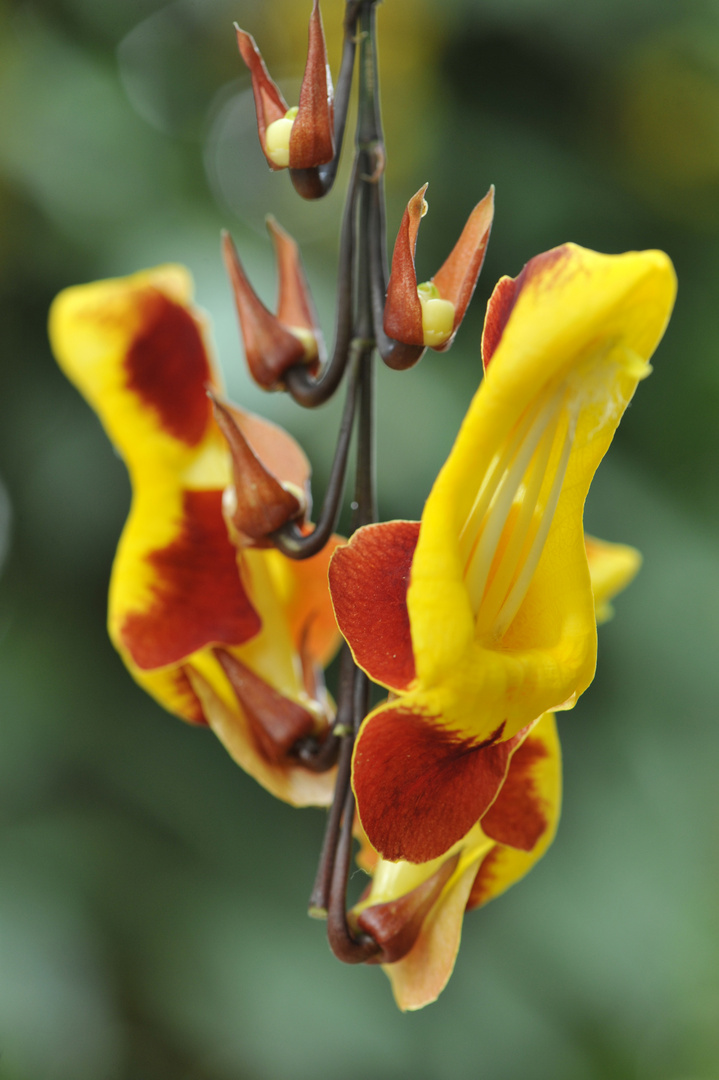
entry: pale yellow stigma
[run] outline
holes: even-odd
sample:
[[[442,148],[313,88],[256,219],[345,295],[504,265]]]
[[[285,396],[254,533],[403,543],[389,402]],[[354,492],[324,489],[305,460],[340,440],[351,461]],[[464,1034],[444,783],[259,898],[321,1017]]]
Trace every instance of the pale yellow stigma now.
[[[284,117],[277,120],[268,125],[265,132],[265,148],[267,156],[276,166],[284,168],[289,166],[289,151],[291,131],[293,124],[298,112],[298,107],[293,107],[287,111]]]
[[[417,286],[417,292],[421,303],[422,313],[423,342],[426,347],[437,347],[443,344],[451,337],[454,327],[455,306],[449,301],[441,298],[438,289],[430,280]]]

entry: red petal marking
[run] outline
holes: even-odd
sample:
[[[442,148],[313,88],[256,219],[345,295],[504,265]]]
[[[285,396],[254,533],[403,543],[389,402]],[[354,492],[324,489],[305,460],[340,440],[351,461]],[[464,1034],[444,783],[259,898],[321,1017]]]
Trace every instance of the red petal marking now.
[[[305,274],[297,243],[276,221],[273,217],[268,217],[267,224],[274,246],[278,270],[278,291],[277,316],[284,325],[303,327],[316,335],[320,333],[316,313]]]
[[[289,164],[291,168],[311,168],[331,161],[334,156],[334,116],[332,83],[329,71],[324,34],[318,0],[314,1],[309,27],[309,43],[307,60],[299,97],[298,112],[291,131],[289,149]]]
[[[391,337],[406,344],[424,345],[421,304],[418,296],[414,257],[425,192],[429,185],[425,184],[410,200],[405,210],[395,244],[384,312],[384,330]]]
[[[193,689],[184,667],[179,667],[174,674],[174,681],[176,689],[182,696],[182,717],[192,723],[204,726],[208,724],[201,704]]]
[[[279,389],[281,377],[288,368],[305,360],[305,349],[299,339],[283,326],[279,319],[264,306],[251,288],[230,236],[224,232],[222,240],[223,257],[233,290],[234,298],[244,344],[247,363],[252,376],[259,385],[266,389]]]
[[[495,865],[502,852],[499,847],[494,847],[488,853],[483,860],[479,868],[466,905],[466,910],[471,910],[481,905],[491,896],[495,879]]]
[[[505,328],[522,290],[529,282],[548,274],[544,287],[551,289],[556,276],[548,273],[555,267],[559,268],[570,255],[568,247],[563,245],[541,254],[530,260],[516,278],[503,277],[497,284],[488,302],[482,339],[482,352],[483,364],[486,369],[500,341]]]
[[[548,756],[548,752],[541,740],[530,735],[516,751],[512,757],[507,777],[497,798],[481,820],[481,828],[486,835],[502,844],[525,851],[531,851],[547,827],[548,822],[543,809],[543,804],[534,782],[533,771],[536,764]]]
[[[153,602],[147,611],[128,613],[121,630],[121,638],[137,666],[145,671],[172,664],[211,643],[239,645],[259,633],[261,622],[242,586],[236,561],[236,554],[228,538],[221,508],[222,492],[218,490],[183,492],[181,518],[176,539],[164,548],[150,552],[145,559],[154,572]]]
[[[505,778],[510,757],[521,736],[499,742],[501,727],[490,740],[479,743],[442,728],[434,720],[398,706],[384,710],[368,720],[360,732],[354,755],[353,780],[361,822],[370,842],[385,859],[422,862],[439,857],[468,832],[490,806]]]
[[[204,387],[212,378],[212,371],[200,330],[191,313],[184,307],[171,300],[156,288],[149,286],[139,294],[138,303],[142,318],[142,325],[128,349],[124,362],[127,388],[155,411],[163,428],[173,437],[191,446],[197,445],[205,434],[211,414]]]
[[[407,604],[407,595],[412,561],[419,534],[420,523],[397,521],[368,526],[358,530],[347,545],[337,549],[329,565],[329,584],[337,622],[342,633],[349,643],[357,662],[374,680],[395,690],[406,690],[416,676]]]
[[[284,117],[288,110],[288,106],[277,86],[270,77],[260,52],[252,36],[235,25],[239,51],[250,72],[255,105],[258,131],[261,148],[270,166],[274,170],[281,168],[271,161],[266,152],[266,129],[273,122]]]
[[[232,525],[241,537],[233,537],[240,545],[244,536],[251,541],[262,541],[287,522],[297,517],[304,509],[297,498],[283,487],[256,456],[228,408],[213,396],[216,422],[228,442],[231,455],[236,506],[231,519]]]
[[[429,878],[404,895],[390,901],[365,908],[356,919],[358,926],[372,937],[382,948],[382,952],[368,963],[393,963],[403,958],[415,944],[420,934],[424,921],[457,866],[460,854],[455,854],[443,862]]]
[[[484,260],[492,224],[494,209],[494,187],[473,209],[455,246],[443,265],[432,279],[443,299],[449,300],[455,305],[454,330],[460,325],[473,294]],[[444,345],[437,347],[436,351],[444,351],[451,346],[452,337]]]
[[[315,719],[311,713],[293,701],[283,696],[236,658],[222,649],[217,649],[216,654],[231,685],[255,737],[259,749],[270,763],[279,764],[285,762],[289,752],[298,740],[315,733]]]

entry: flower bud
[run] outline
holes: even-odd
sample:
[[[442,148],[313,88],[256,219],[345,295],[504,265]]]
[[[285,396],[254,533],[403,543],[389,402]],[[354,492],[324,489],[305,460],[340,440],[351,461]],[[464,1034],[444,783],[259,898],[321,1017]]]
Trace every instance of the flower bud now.
[[[318,707],[314,712],[308,706],[315,704],[308,700],[305,705],[283,695],[234,655],[219,647],[215,653],[242,710],[243,715],[263,757],[271,763],[278,765],[287,764],[293,747],[300,740],[316,734],[321,731],[326,721]]]
[[[383,950],[372,963],[394,963],[406,956],[419,938],[425,920],[457,867],[460,856],[457,852],[446,858],[425,864],[391,863],[379,859],[373,871],[374,877],[367,895],[349,913],[351,919],[359,929],[371,935]]]
[[[299,98],[299,105],[290,109],[279,89],[270,77],[253,37],[235,25],[240,53],[250,71],[255,104],[260,145],[271,169],[276,170],[288,167],[295,169],[311,169],[331,161],[335,154],[333,91],[327,58],[324,34],[318,0],[314,0],[309,27],[308,55]]]
[[[493,187],[473,210],[454,249],[438,272],[428,281],[418,286],[416,281],[415,252],[420,220],[427,211],[425,184],[410,200],[405,211],[395,244],[384,312],[384,330],[390,337],[405,344],[430,347],[438,351],[444,351],[449,348],[464,315],[474,290],[484,258],[493,216]]]
[[[222,245],[225,263],[232,287],[249,370],[254,380],[266,390],[281,389],[284,373],[295,364],[307,364],[313,372],[324,356],[324,344],[296,243],[271,217],[267,223],[274,244],[278,265],[278,294],[277,315],[272,314],[259,299],[249,283],[229,234],[223,234]]]
[[[242,425],[248,418],[210,394],[214,408],[216,421],[228,443],[232,462],[233,484],[223,493],[223,512],[232,542],[238,547],[271,547],[273,542],[267,538],[288,521],[302,519],[308,507],[308,499],[300,486],[290,480],[282,482],[263,463],[254,451],[242,429]]]

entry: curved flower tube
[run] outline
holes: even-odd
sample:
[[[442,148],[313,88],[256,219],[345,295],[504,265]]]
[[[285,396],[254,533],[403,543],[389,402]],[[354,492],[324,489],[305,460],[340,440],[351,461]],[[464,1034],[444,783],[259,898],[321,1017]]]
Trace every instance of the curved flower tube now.
[[[371,843],[387,859],[421,863],[443,856],[481,818],[495,798],[526,728],[545,712],[571,707],[593,679],[596,659],[595,611],[582,526],[583,507],[590,481],[665,329],[675,294],[675,276],[669,259],[659,251],[606,256],[567,244],[530,261],[517,279],[502,278],[489,302],[483,340],[486,376],[471,404],[453,448],[427,500],[421,523],[392,522],[359,530],[347,546],[337,550],[330,566],[330,585],[338,623],[361,667],[394,695],[365,719],[354,750],[353,781],[361,823]]]
[[[336,648],[337,635],[325,582],[330,548],[305,564],[292,563],[276,552],[231,544],[223,513],[223,494],[234,478],[230,449],[214,419],[208,390],[221,391],[208,346],[206,322],[191,302],[192,282],[184,267],[168,265],[128,277],[67,289],[54,302],[50,317],[50,340],[61,367],[91,404],[127,466],[132,484],[132,504],[113,565],[109,598],[109,633],[133,677],[166,708],[188,721],[211,726],[237,761],[272,793],[295,804],[326,803],[331,798],[332,776],[309,774],[291,754],[296,740],[309,736],[321,739],[328,729],[329,711],[319,672]],[[298,491],[307,486],[310,466],[295,441],[274,425],[235,410],[232,415],[265,465]]]

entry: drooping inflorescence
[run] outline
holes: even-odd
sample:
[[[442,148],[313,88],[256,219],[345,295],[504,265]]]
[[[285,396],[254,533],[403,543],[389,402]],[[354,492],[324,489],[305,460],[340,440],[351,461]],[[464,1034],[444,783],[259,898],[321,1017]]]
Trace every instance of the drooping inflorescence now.
[[[333,91],[318,0],[310,14],[308,57],[297,107],[288,107],[250,34],[236,27],[237,44],[252,81],[260,146],[273,173],[285,169],[302,198],[320,199],[333,187],[343,146],[352,81],[357,76],[359,113],[340,240],[333,347],[326,349],[296,242],[271,218],[267,220],[277,259],[279,290],[275,313],[260,302],[229,233],[221,241],[250,375],[263,390],[286,392],[302,407],[315,408],[345,385],[345,404],[324,499],[313,515],[308,460],[289,434],[226,401],[186,270],[173,266],[66,290],[53,304],[49,332],[58,361],[97,412],[130,471],[134,499],[114,564],[110,589],[110,635],[134,678],[166,708],[190,722],[211,727],[238,763],[273,794],[293,804],[328,806],[326,832],[310,904],[310,913],[327,919],[329,944],[341,961],[384,965],[401,1009],[418,1008],[437,998],[452,972],[465,910],[484,905],[528,872],[554,838],[561,804],[561,759],[554,712],[571,708],[594,677],[597,623],[640,566],[635,550],[585,537],[581,515],[591,479],[664,331],[674,300],[675,279],[669,258],[657,251],[605,256],[568,244],[534,257],[516,278],[502,277],[488,304],[481,351],[485,372],[449,456],[430,491],[420,522],[376,520],[373,369],[377,356],[396,371],[412,368],[427,349],[449,350],[466,312],[483,263],[494,212],[494,188],[478,202],[444,264],[428,282],[416,282],[415,251],[427,184],[408,201],[388,263],[384,196],[385,153],[378,94],[375,0],[346,0],[341,64]],[[355,444],[351,537],[336,536],[353,437]],[[358,865],[370,876],[365,895],[348,909],[347,884],[355,839]],[[333,698],[325,689],[324,670],[339,647],[338,679]],[[388,691],[385,699],[370,709],[370,682]]]

